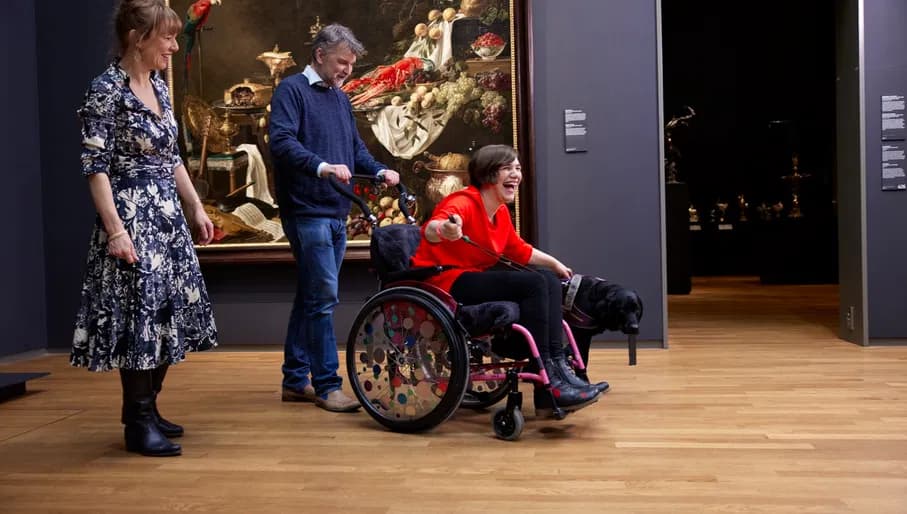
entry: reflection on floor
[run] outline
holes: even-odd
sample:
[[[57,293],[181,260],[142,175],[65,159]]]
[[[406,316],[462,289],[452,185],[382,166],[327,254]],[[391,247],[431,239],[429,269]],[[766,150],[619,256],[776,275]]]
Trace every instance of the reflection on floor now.
[[[668,297],[669,341],[706,343],[713,341],[726,345],[750,341],[755,338],[768,344],[784,344],[788,336],[828,339],[837,339],[839,298],[837,284],[810,285],[762,285],[757,277],[694,277],[692,291],[690,295],[673,295]]]
[[[594,380],[607,379],[613,387],[600,401],[559,421],[534,419],[531,390],[524,386],[526,426],[519,442],[494,439],[489,412],[461,409],[434,430],[419,434],[398,434],[384,429],[364,413],[335,415],[309,404],[280,402],[281,350],[233,352],[226,348],[195,355],[171,370],[159,404],[165,417],[186,426],[181,458],[142,458],[124,451],[117,374],[94,374],[68,366],[68,355],[58,354],[0,366],[0,373],[45,368],[53,373],[30,384],[28,394],[0,404],[0,509],[4,512],[218,512],[421,513],[425,512],[702,513],[903,513],[907,500],[907,347],[864,348],[836,338],[836,286],[760,286],[754,278],[697,279],[691,296],[671,297],[670,350],[641,349],[638,366],[627,366],[625,349],[592,349],[590,374]]]

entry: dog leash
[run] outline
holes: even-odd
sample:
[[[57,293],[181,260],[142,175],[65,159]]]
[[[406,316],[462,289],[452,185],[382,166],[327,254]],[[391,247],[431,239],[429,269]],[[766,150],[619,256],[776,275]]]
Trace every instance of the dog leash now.
[[[566,282],[568,301],[563,304],[565,319],[570,318],[581,327],[588,326],[594,323],[593,317],[584,312],[575,305],[575,298],[582,280],[583,276],[575,273],[567,284]],[[488,255],[494,257],[500,262],[518,271],[530,271],[538,274],[540,271],[524,266],[520,265],[503,256],[493,252],[469,238],[466,234],[462,234],[462,238],[466,243],[471,245]],[[634,367],[637,363],[637,345],[636,334],[628,334],[628,343],[629,365]],[[453,215],[448,215],[448,221],[456,225],[456,221]]]
[[[462,235],[462,240],[467,243],[478,249],[487,255],[496,258],[496,260],[513,269],[519,271],[528,271],[539,274],[537,270],[518,264],[501,254],[498,254],[488,249],[474,241],[465,234]],[[448,221],[456,225],[456,221],[453,215],[448,215]]]

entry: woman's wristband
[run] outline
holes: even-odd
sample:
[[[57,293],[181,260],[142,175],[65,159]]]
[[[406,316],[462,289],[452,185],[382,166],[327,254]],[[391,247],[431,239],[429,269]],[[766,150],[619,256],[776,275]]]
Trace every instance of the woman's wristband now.
[[[112,242],[113,241],[118,238],[127,234],[127,232],[125,229],[108,236],[108,243]]]

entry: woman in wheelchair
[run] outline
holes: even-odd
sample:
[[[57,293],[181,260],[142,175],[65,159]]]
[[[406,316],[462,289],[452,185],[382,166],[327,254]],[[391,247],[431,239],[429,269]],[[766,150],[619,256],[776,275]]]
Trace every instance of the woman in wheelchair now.
[[[469,164],[470,186],[447,196],[436,207],[430,219],[422,228],[422,239],[412,259],[413,267],[444,266],[446,270],[425,280],[429,283],[446,291],[460,304],[470,305],[494,301],[512,301],[519,305],[521,323],[534,337],[554,395],[536,385],[534,397],[537,416],[547,416],[552,410],[551,397],[562,411],[574,411],[597,401],[600,391],[575,376],[566,360],[563,349],[562,298],[562,280],[572,276],[572,270],[552,256],[526,243],[515,231],[507,205],[513,202],[522,177],[517,151],[507,145],[489,145],[476,150]],[[535,266],[530,270],[491,269],[503,260],[510,260],[521,268],[526,265]]]

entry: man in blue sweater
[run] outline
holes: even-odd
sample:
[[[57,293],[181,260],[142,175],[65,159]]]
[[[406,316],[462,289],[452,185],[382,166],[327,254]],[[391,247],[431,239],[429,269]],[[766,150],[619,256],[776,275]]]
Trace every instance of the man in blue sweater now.
[[[276,188],[282,223],[297,263],[297,289],[287,331],[283,369],[283,401],[310,401],[327,410],[338,412],[356,411],[360,403],[341,392],[342,380],[337,372],[339,364],[332,315],[338,300],[338,276],[346,246],[346,219],[350,209],[350,202],[334,190],[327,181],[332,175],[349,188],[352,170],[362,174],[383,175],[386,184],[395,185],[399,180],[399,174],[373,159],[358,134],[350,102],[340,87],[350,75],[354,64],[366,51],[348,28],[334,24],[323,28],[314,38],[311,62],[302,73],[283,79],[272,97],[270,123],[270,149],[276,168]]]

